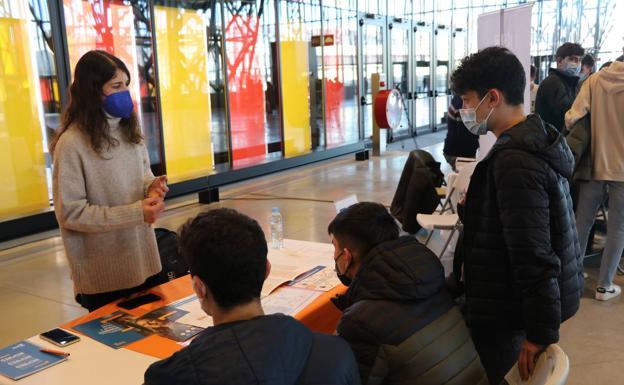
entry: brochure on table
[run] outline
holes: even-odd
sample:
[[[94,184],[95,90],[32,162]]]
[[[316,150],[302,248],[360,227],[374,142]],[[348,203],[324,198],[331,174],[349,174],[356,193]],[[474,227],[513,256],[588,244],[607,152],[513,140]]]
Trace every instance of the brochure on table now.
[[[274,249],[270,248],[268,257],[271,264],[271,271],[268,278],[264,283],[261,296],[266,297],[278,287],[293,280],[303,274],[320,266],[327,266],[332,264],[333,246],[330,244],[322,244],[311,242],[289,240],[285,240],[285,247],[280,249]]]
[[[290,287],[285,287],[277,290],[268,296],[261,299],[261,301],[265,314],[273,314],[280,313],[293,316],[302,310],[316,299],[322,292],[313,290]],[[202,328],[213,326],[212,318],[204,312],[198,299],[194,294],[169,305],[181,309],[185,314],[178,321],[186,324],[193,325]]]
[[[122,311],[118,311],[106,316],[75,326],[74,329],[104,344],[116,349],[137,341],[154,334],[179,342],[186,341],[200,332],[204,329],[194,325],[185,324],[177,321],[187,313],[183,310],[169,306],[165,306],[139,317],[134,317]]]
[[[26,341],[22,341],[13,345],[0,349],[0,374],[14,380],[18,380],[67,360],[66,356],[52,354],[40,351],[41,347]]]

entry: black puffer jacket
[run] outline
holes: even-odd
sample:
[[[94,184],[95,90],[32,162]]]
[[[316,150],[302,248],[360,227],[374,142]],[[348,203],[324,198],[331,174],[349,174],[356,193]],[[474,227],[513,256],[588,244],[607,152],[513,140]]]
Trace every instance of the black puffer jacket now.
[[[546,124],[536,115],[530,115],[526,120],[502,134],[487,157],[477,165],[468,190],[464,218],[465,280],[468,327],[525,330],[529,341],[540,344],[550,344],[558,341],[560,323],[575,314],[579,306],[583,286],[582,257],[579,246],[568,182],[573,172],[574,158],[563,137],[552,127]]]
[[[549,75],[540,85],[536,94],[535,109],[535,113],[541,116],[544,121],[551,124],[559,131],[563,131],[565,127],[564,121],[565,115],[572,105],[576,97],[576,91],[579,77],[575,76],[570,76],[555,68],[549,69]]]
[[[462,316],[445,289],[443,268],[436,256],[428,249],[412,237],[408,236],[376,246],[363,258],[361,267],[345,295],[334,299],[336,306],[344,312],[337,328],[338,334],[350,344],[356,356],[363,384],[408,384],[431,385],[454,384],[471,385],[486,384],[486,377]]]

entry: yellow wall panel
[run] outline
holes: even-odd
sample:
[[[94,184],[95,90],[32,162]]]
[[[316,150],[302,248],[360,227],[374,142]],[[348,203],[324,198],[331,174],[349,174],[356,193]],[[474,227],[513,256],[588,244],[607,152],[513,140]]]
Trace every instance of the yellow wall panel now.
[[[45,171],[45,164],[37,93],[38,81],[35,77],[30,49],[27,21],[13,18],[0,18],[0,193],[0,218],[7,218],[44,210],[49,208],[49,202]]]
[[[190,11],[182,12],[176,8],[155,6],[156,41],[159,73],[159,81],[162,112],[165,156],[168,177],[172,183],[208,175],[212,172],[213,158],[211,143],[211,111],[209,85],[207,69],[207,41],[206,28],[201,15]]]
[[[283,108],[285,153],[286,157],[293,157],[311,152],[310,102],[309,97],[309,74],[308,43],[304,41],[281,41],[281,64],[282,98]]]

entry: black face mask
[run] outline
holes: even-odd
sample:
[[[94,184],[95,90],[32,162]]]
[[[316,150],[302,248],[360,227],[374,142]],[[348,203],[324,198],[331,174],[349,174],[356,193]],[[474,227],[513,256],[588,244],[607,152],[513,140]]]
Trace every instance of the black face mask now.
[[[343,254],[343,252],[341,252],[338,257],[335,258],[335,271],[337,275],[338,278],[343,285],[348,286],[352,283],[352,279],[345,275],[345,274],[349,267],[347,265],[347,267],[344,273],[340,273],[337,263],[337,261]]]

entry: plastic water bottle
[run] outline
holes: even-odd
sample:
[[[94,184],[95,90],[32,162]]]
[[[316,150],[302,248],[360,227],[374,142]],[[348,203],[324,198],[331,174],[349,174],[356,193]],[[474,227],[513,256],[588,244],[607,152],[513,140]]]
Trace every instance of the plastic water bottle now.
[[[270,220],[270,227],[272,248],[276,249],[283,248],[283,226],[282,215],[281,215],[278,207],[274,207],[272,210],[272,214]]]

